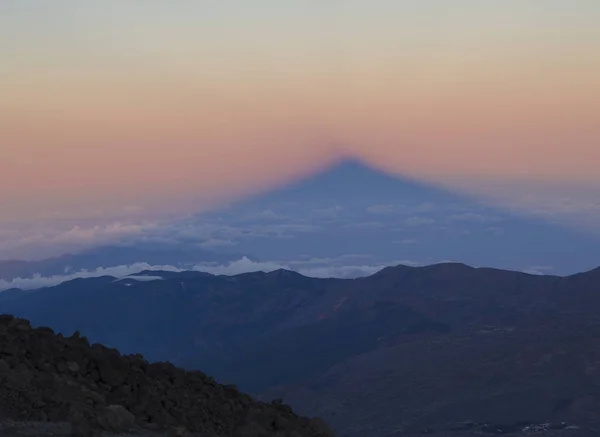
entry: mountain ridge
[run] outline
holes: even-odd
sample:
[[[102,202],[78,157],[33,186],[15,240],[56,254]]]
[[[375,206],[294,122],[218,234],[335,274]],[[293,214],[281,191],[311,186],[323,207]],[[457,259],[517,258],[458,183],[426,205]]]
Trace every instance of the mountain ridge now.
[[[234,274],[215,274],[199,270],[187,270],[183,269],[178,271],[145,269],[135,273],[131,273],[121,277],[109,275],[95,276],[90,277],[84,276],[67,280],[58,284],[26,290],[33,291],[56,287],[66,283],[85,281],[101,281],[124,279],[139,276],[162,276],[172,279],[179,277],[195,278],[206,277],[221,277],[232,278],[259,275],[272,277],[280,275],[316,279],[328,279],[306,275],[292,269],[284,268],[278,268],[270,271],[258,270]],[[460,262],[441,262],[420,266],[401,264],[387,266],[372,274],[353,279],[363,279],[390,274],[395,274],[402,271],[432,270],[454,272],[464,272],[478,270],[493,272],[509,272],[529,276],[538,276],[564,278],[577,278],[589,275],[600,275],[600,267],[593,268],[579,273],[560,275],[531,273],[517,270],[480,266],[475,266]],[[11,290],[22,290],[16,287],[10,289],[0,290],[0,292]],[[329,278],[331,279],[344,280],[340,278]]]

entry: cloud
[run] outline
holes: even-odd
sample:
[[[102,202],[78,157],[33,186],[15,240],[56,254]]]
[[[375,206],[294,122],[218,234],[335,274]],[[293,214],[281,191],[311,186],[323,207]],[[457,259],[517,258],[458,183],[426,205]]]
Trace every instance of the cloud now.
[[[5,230],[0,236],[0,251],[10,257],[20,257],[24,254],[34,254],[37,258],[50,256],[100,245],[124,241],[136,237],[141,237],[159,228],[159,223],[147,221],[137,222],[118,222],[71,225],[59,221],[55,222],[46,222],[42,225],[35,224],[26,226],[16,226],[12,229]]]
[[[404,240],[399,240],[393,241],[393,243],[398,244],[408,245],[409,244],[416,244],[417,242],[417,240],[415,239],[402,239]]]
[[[294,238],[299,235],[317,232],[322,229],[318,221],[295,217],[283,221],[284,216],[271,210],[265,210],[249,214],[245,219],[240,221],[233,218],[225,220],[219,217],[194,217],[170,221],[155,221],[92,223],[72,225],[67,222],[46,222],[42,225],[4,227],[0,233],[0,252],[6,258],[39,259],[106,245],[134,246],[138,244],[173,245],[190,245],[215,250],[236,245],[245,239],[256,238]]]
[[[437,221],[436,220],[430,217],[414,216],[413,217],[409,217],[404,220],[400,223],[408,226],[416,226],[429,225],[433,224]]]
[[[201,242],[199,245],[204,248],[209,248],[207,249],[215,248],[228,247],[233,246],[237,244],[237,242],[230,239],[224,240],[226,239],[219,239],[214,238]]]
[[[551,274],[550,272],[555,269],[553,267],[547,266],[532,266],[522,271],[525,273],[536,275],[546,275]]]
[[[36,274],[29,278],[17,278],[11,281],[0,280],[0,290],[4,290],[12,288],[18,288],[26,290],[52,286],[57,285],[63,282],[79,278],[85,278],[105,276],[111,276],[119,278],[146,270],[181,271],[181,269],[167,265],[151,265],[147,263],[135,263],[135,264],[110,267],[105,268],[101,267],[91,270],[82,270],[64,275],[43,276]]]
[[[27,243],[58,244],[78,244],[95,243],[117,239],[126,235],[137,234],[150,229],[155,225],[151,224],[125,224],[117,222],[102,226],[98,225],[90,227],[74,226],[68,230],[63,232],[58,232],[53,235],[35,235],[21,239],[21,241]]]
[[[354,222],[348,223],[343,225],[342,228],[351,229],[380,229],[385,227],[385,223],[381,222],[371,221],[367,221],[365,222]]]
[[[287,223],[283,224],[277,224],[255,225],[248,228],[248,235],[255,237],[258,236],[291,236],[297,233],[313,233],[322,230],[320,226],[313,224],[291,223]]]
[[[416,213],[424,213],[431,212],[441,207],[439,206],[441,205],[436,205],[430,202],[425,202],[408,208],[411,212]]]
[[[373,258],[373,255],[369,254],[362,253],[358,253],[354,254],[346,254],[338,256],[333,258],[329,257],[317,257],[305,256],[295,260],[289,261],[290,264],[295,265],[300,265],[321,264],[325,263],[330,264],[344,264],[351,260],[368,260]]]
[[[600,231],[600,185],[596,183],[591,184],[520,181],[492,180],[488,181],[476,179],[478,180],[465,180],[455,185],[462,191],[477,196],[487,204],[507,210],[518,216],[528,216],[546,219],[560,224],[574,226],[590,231]]]
[[[165,279],[161,276],[155,276],[147,275],[149,276],[143,275],[130,275],[121,279],[129,279],[141,282],[145,282],[157,280],[163,280]]]
[[[382,204],[378,205],[373,205],[366,208],[367,213],[372,214],[388,214],[394,211],[395,210],[395,206],[391,204]]]
[[[306,276],[320,278],[344,278],[349,279],[367,276],[374,274],[388,266],[385,265],[377,265],[375,266],[363,265],[357,266],[344,266],[318,267],[302,269],[298,272],[303,274]]]
[[[450,221],[477,222],[499,221],[497,218],[490,217],[482,214],[469,211],[470,212],[465,212],[451,215],[449,218]]]
[[[336,218],[346,210],[341,206],[337,205],[334,206],[315,210],[312,215],[316,217],[331,218]]]
[[[131,244],[138,242],[182,244],[197,244],[203,247],[215,249],[220,247],[237,245],[242,240],[250,238],[292,238],[299,234],[318,232],[321,228],[317,225],[312,223],[305,223],[300,220],[282,222],[278,220],[274,224],[271,219],[261,222],[238,222],[209,217],[197,217],[186,221],[176,222],[151,230],[145,234],[132,236]],[[279,215],[272,216],[267,212],[266,216],[279,217]],[[254,218],[261,216],[252,214]]]
[[[240,218],[245,221],[260,220],[280,221],[281,220],[289,220],[289,217],[283,214],[278,213],[270,209],[264,209],[266,210],[258,211],[254,212],[254,211],[249,212]]]

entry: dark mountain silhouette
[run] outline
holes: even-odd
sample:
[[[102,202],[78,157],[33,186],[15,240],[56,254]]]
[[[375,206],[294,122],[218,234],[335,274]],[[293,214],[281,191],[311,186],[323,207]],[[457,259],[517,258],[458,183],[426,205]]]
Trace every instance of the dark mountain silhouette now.
[[[0,312],[12,313],[67,334],[76,330],[94,340],[128,353],[141,352],[152,361],[170,361],[189,369],[201,369],[224,383],[233,383],[268,400],[280,397],[304,414],[323,417],[345,436],[421,435],[424,431],[439,436],[456,436],[490,432],[517,434],[543,429],[546,435],[594,436],[600,428],[600,316],[600,269],[567,277],[530,275],[518,272],[447,263],[415,268],[406,266],[389,267],[372,276],[353,280],[311,278],[285,270],[228,276],[188,273],[142,272],[145,276],[163,279],[124,282],[110,277],[70,281],[59,286],[25,293],[0,293]]]
[[[126,356],[99,344],[90,345],[89,341],[75,332],[70,338],[54,334],[53,329],[41,327],[33,330],[29,321],[0,314],[0,435],[77,435],[83,437],[124,435],[144,437],[175,436],[206,437],[297,436],[330,437],[334,435],[322,421],[299,417],[286,405],[279,403],[261,403],[240,392],[233,386],[223,386],[200,371],[187,372],[168,363],[149,363],[140,354]]]

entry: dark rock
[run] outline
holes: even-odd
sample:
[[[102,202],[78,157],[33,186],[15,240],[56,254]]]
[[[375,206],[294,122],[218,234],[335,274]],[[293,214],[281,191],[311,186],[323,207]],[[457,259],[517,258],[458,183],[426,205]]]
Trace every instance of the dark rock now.
[[[0,331],[0,412],[9,419],[57,422],[70,422],[74,436],[95,436],[98,432],[123,433],[140,426],[150,430],[166,432],[168,436],[179,437],[194,434],[218,437],[225,436],[276,436],[327,437],[332,435],[316,421],[298,417],[286,405],[261,403],[238,391],[235,387],[220,385],[212,378],[199,371],[187,372],[168,363],[149,364],[141,355],[123,356],[116,350],[97,344],[91,345],[76,333],[70,337],[55,334],[47,328],[33,329],[27,320],[0,315],[0,326],[6,326],[5,332]]]
[[[0,374],[6,372],[8,372],[10,369],[10,367],[6,361],[2,359],[0,359]]]
[[[188,435],[187,431],[185,427],[179,426],[171,426],[167,431],[166,437],[185,437]]]
[[[97,414],[96,421],[100,428],[106,430],[114,432],[122,432],[130,430],[134,426],[135,420],[135,416],[122,406],[120,405],[111,405],[100,410]]]
[[[80,368],[78,364],[78,363],[70,361],[66,365],[67,368],[71,373],[76,374],[79,372]]]

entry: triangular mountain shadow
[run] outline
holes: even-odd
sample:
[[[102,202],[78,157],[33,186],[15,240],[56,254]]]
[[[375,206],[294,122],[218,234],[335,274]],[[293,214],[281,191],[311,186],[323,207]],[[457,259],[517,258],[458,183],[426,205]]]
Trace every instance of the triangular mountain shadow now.
[[[246,211],[286,209],[289,205],[299,210],[308,205],[324,207],[343,206],[358,206],[419,205],[423,207],[421,213],[426,213],[426,206],[433,208],[437,205],[453,206],[458,211],[475,210],[479,213],[492,213],[503,218],[517,220],[523,224],[574,233],[594,239],[585,233],[550,222],[539,217],[527,216],[488,204],[474,196],[456,192],[435,184],[389,173],[356,159],[344,159],[325,169],[267,191],[237,201],[224,208],[203,215],[225,215],[229,212],[236,214]]]
[[[597,237],[538,218],[519,214],[486,204],[479,200],[435,185],[386,173],[355,160],[345,160],[325,170],[261,194],[244,199],[228,207],[205,215],[205,219],[218,218],[220,223],[229,223],[249,229],[276,229],[271,234],[263,232],[260,240],[252,239],[241,242],[236,248],[267,260],[292,259],[303,253],[315,257],[338,257],[348,254],[368,254],[387,264],[408,260],[423,264],[450,260],[480,266],[536,271],[549,274],[566,274],[593,268],[600,261],[600,241]]]
[[[400,177],[388,173],[364,163],[356,159],[345,159],[325,169],[267,191],[236,202],[232,206],[236,208],[242,208],[260,204],[279,206],[288,204],[305,202],[317,204],[323,203],[330,205],[337,203],[364,201],[374,204],[378,201],[389,201],[394,200],[398,202],[425,201],[430,202],[447,201],[449,196],[454,196],[456,201],[466,201],[467,198],[431,184],[406,177]]]

